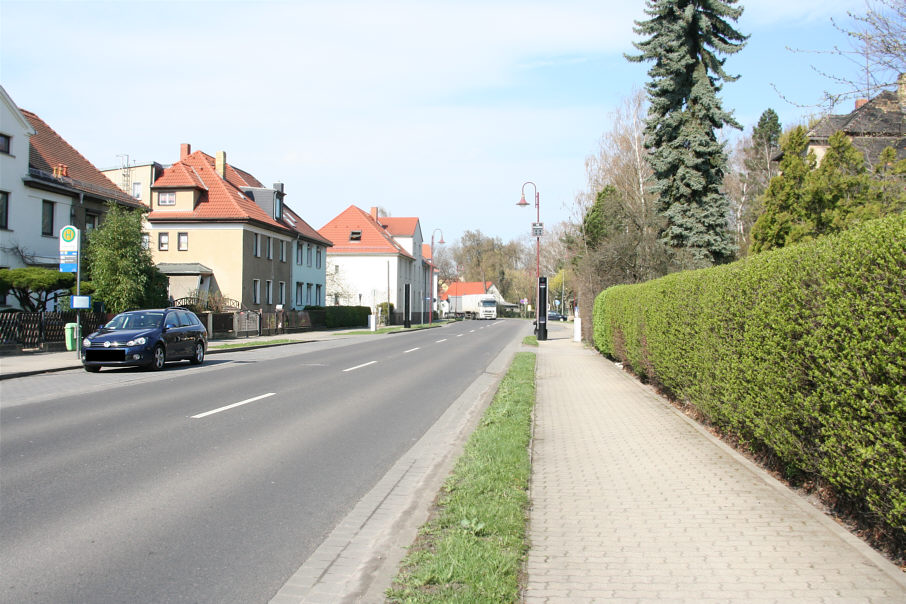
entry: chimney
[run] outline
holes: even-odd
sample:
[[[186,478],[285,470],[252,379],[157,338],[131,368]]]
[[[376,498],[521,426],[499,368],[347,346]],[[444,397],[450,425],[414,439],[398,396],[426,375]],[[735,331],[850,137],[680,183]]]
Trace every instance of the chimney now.
[[[217,173],[222,179],[226,179],[226,155],[225,151],[219,151],[216,153],[215,168]]]
[[[378,220],[378,208],[376,207],[371,207],[370,209],[370,213],[373,219],[377,222]]]
[[[281,182],[277,182],[273,184],[273,189],[280,193],[284,193],[284,183]]]
[[[868,99],[856,99],[855,104],[855,108],[856,110],[860,108],[865,105],[868,101]]]
[[[187,143],[180,144],[180,160],[184,159],[191,154],[191,145]]]

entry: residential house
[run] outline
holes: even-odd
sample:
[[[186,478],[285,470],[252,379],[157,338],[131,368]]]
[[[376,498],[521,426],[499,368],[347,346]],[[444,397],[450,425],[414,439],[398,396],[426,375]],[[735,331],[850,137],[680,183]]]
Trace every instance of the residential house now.
[[[122,167],[105,169],[101,172],[122,190],[130,194],[136,199],[148,205],[151,195],[151,185],[163,174],[164,166],[156,162],[152,162],[137,164],[130,164],[127,157]]]
[[[59,268],[59,232],[65,225],[73,225],[85,235],[100,224],[110,202],[130,208],[142,208],[141,202],[122,191],[36,114],[17,107],[4,89],[0,86],[0,268],[17,268],[27,266]]]
[[[430,265],[423,257],[423,240],[418,218],[381,217],[373,206],[369,213],[352,205],[319,230],[320,234],[335,243],[327,255],[328,304],[359,305],[374,307],[388,301],[394,306],[394,322],[411,321],[422,322],[428,319]]]
[[[239,307],[272,311],[278,308],[300,307],[294,302],[292,286],[324,285],[323,266],[319,278],[314,267],[310,271],[294,268],[294,251],[300,243],[310,245],[322,259],[330,241],[319,235],[296,214],[285,206],[283,186],[280,182],[270,188],[266,187],[252,175],[229,164],[223,151],[213,157],[182,144],[179,161],[166,168],[150,189],[151,212],[147,216],[148,243],[157,266],[170,277],[170,296],[176,299],[207,293],[217,293]]]
[[[855,148],[862,152],[870,166],[875,166],[882,151],[887,147],[894,147],[898,159],[906,158],[906,74],[900,74],[897,91],[885,91],[869,100],[861,99],[856,102],[855,110],[847,114],[826,116],[817,122],[808,132],[809,142],[809,150],[813,151],[820,162],[829,146],[828,139],[834,132],[841,131],[849,137]]]
[[[308,306],[324,306],[326,302],[326,281],[327,249],[334,244],[328,239],[322,236],[312,227],[287,206],[283,206],[283,222],[296,231],[296,239],[293,247],[294,257],[292,269],[293,294],[292,307],[300,311]]]

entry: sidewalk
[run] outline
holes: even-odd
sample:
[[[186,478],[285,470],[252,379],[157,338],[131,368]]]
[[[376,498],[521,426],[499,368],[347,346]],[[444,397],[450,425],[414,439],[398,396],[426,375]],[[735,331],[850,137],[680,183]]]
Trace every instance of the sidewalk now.
[[[80,369],[82,365],[75,351],[66,352],[30,353],[0,356],[0,380],[42,373],[72,369]],[[364,328],[341,330],[319,330],[276,335],[229,339],[209,339],[207,355],[236,351],[265,345],[272,340],[291,340],[295,343],[300,343],[336,339],[348,332],[368,330]],[[228,343],[231,348],[219,349],[217,347]]]
[[[595,352],[567,339],[566,331],[557,330],[539,347],[532,477],[526,603],[583,602],[840,602],[857,603],[906,602],[906,574],[779,482],[689,420],[661,398]]]

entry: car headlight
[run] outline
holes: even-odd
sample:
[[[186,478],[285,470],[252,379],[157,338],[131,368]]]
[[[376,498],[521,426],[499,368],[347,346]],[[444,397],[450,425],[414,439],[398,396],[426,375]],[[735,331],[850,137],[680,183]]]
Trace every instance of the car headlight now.
[[[127,346],[135,346],[147,344],[146,343],[147,340],[146,337],[142,336],[133,340],[131,340],[127,342]]]
[[[82,342],[83,347],[89,347],[91,346],[91,342],[88,338],[84,338]]]

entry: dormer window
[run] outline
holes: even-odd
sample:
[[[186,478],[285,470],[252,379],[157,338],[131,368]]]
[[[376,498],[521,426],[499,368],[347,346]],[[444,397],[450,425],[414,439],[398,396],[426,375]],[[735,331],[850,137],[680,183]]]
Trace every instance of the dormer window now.
[[[160,192],[158,195],[158,206],[174,206],[176,203],[176,194],[173,190],[169,192]]]
[[[360,230],[354,230],[350,232],[350,241],[360,241],[362,236],[362,231]]]

